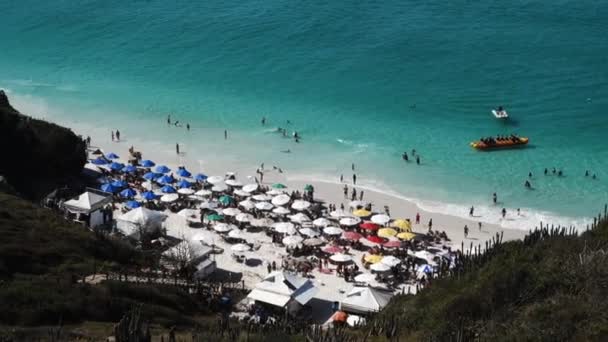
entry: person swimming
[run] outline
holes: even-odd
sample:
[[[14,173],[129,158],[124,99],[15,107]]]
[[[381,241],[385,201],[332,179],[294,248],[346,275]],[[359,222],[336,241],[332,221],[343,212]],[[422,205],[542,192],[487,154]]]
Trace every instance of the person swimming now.
[[[525,182],[525,186],[527,189],[531,189],[531,184],[527,179]]]
[[[286,149],[288,150],[283,150],[280,152],[285,153],[290,153],[291,152],[290,149]]]

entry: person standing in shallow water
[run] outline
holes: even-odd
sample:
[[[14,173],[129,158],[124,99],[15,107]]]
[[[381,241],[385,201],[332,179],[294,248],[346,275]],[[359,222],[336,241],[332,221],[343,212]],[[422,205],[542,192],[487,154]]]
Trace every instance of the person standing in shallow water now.
[[[180,150],[179,143],[176,143],[176,154],[180,155],[178,154],[180,154]]]
[[[116,132],[116,140],[119,141],[120,141],[120,133],[118,129]]]
[[[353,184],[356,185],[356,182],[357,178],[356,174],[353,174]]]
[[[497,194],[495,193],[493,193],[493,202],[496,206],[497,202]]]
[[[115,135],[113,129],[111,132],[111,140],[114,141],[115,139]]]
[[[420,163],[420,156],[418,155],[416,155],[416,161],[417,165],[420,165],[421,161]]]
[[[502,218],[504,219],[506,215],[506,210],[504,207],[502,210]]]
[[[187,130],[190,131],[190,126],[188,122],[186,125]]]
[[[469,229],[467,225],[465,225],[464,228],[464,235],[465,239],[468,238]]]
[[[224,132],[224,137],[226,141],[228,138],[228,134],[226,129]]]
[[[469,216],[473,216],[474,212],[474,206],[471,206],[469,213]]]

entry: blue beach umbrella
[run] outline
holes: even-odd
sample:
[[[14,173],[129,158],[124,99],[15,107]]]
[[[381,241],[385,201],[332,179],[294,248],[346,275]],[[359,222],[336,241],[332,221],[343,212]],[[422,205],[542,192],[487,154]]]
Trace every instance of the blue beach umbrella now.
[[[155,180],[160,184],[170,184],[174,182],[176,180],[172,177],[167,175],[165,175]]]
[[[153,172],[149,172],[145,174],[144,173],[143,178],[150,181],[155,179],[159,177],[159,174],[157,174]]]
[[[105,192],[112,193],[114,193],[119,190],[110,184],[108,183],[101,185],[100,189]]]
[[[95,159],[90,162],[94,164],[97,165],[105,165],[109,163],[107,160],[101,157],[99,157]]]
[[[143,167],[150,168],[155,166],[156,165],[153,161],[149,160],[144,160],[141,162],[141,166]]]
[[[134,209],[138,208],[142,205],[140,203],[136,201],[131,200],[125,203],[128,208]]]
[[[191,177],[191,173],[184,168],[179,168],[176,173],[181,177]]]
[[[125,166],[124,164],[116,162],[112,162],[110,165],[110,169],[115,170],[113,171],[118,171],[122,170]]]
[[[131,165],[129,165],[125,166],[122,170],[122,172],[129,173],[131,173],[136,172],[137,168],[135,166]]]
[[[120,157],[114,153],[110,153],[105,156],[108,159],[119,159]]]
[[[209,177],[201,173],[200,173],[195,176],[195,180],[202,182],[206,180]]]
[[[148,201],[153,200],[156,198],[156,194],[150,191],[145,191],[147,192],[143,192],[141,195],[142,198]]]
[[[174,193],[176,192],[175,188],[169,185],[166,185],[162,187],[161,190],[163,193]]]
[[[135,196],[137,194],[136,191],[130,188],[129,188],[122,190],[120,193],[121,196],[127,198],[131,198]]]
[[[157,166],[155,170],[158,173],[166,173],[172,171],[168,167],[164,165],[159,165],[161,166]]]
[[[180,180],[177,184],[178,187],[183,188],[187,188],[191,187],[192,184],[191,183],[187,181],[182,179],[183,180]]]
[[[127,182],[123,180],[113,180],[115,181],[111,182],[111,185],[116,188],[123,188],[127,186],[128,186]]]

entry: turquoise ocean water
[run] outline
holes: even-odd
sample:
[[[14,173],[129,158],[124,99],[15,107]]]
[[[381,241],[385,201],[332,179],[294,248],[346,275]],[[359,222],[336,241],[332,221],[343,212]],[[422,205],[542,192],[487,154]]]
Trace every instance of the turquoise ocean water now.
[[[526,212],[551,213],[574,220],[594,215],[608,200],[608,118],[605,110],[608,106],[608,2],[604,1],[387,1],[289,1],[285,0],[193,1],[1,1],[2,35],[0,58],[0,86],[23,100],[44,103],[49,116],[119,129],[125,134],[166,143],[171,150],[176,140],[208,159],[215,158],[247,164],[279,164],[295,176],[309,174],[319,179],[336,180],[340,173],[350,180],[350,164],[355,161],[360,183],[401,194],[424,205],[462,215],[470,205],[487,206],[494,191],[507,208],[526,208]],[[507,134],[513,132],[532,138],[530,149],[487,153],[475,152],[467,144],[484,135]],[[299,131],[303,138],[300,145],[269,132],[276,125]],[[168,128],[163,122],[170,111],[175,119],[192,124],[192,132]],[[513,119],[506,125],[490,116],[490,108],[505,105]],[[401,152],[415,148],[422,156],[423,166],[402,162]],[[544,167],[562,169],[566,177],[542,176]],[[531,170],[534,191],[525,190],[523,184]],[[586,169],[598,175],[595,181],[583,176]],[[223,130],[228,128],[231,139],[223,143]],[[269,121],[266,127],[259,125],[262,115]],[[290,148],[290,155],[279,152]]]

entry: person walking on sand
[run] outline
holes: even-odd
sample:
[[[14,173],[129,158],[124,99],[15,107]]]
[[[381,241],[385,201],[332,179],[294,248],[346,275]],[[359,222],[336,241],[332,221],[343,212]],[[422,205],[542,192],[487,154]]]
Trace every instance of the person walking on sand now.
[[[113,142],[115,139],[115,135],[113,129],[111,132],[111,138]]]
[[[340,183],[343,183],[343,174],[341,174],[340,177]]]
[[[432,218],[431,218],[428,223],[429,232],[430,231],[431,231],[433,223],[433,222]]]
[[[479,220],[478,225],[479,230],[481,233],[482,227],[482,222],[480,221]]]
[[[356,182],[357,178],[356,174],[353,174],[353,184],[356,185]]]
[[[474,213],[474,206],[471,206],[469,213],[469,217],[470,216],[472,217]]]
[[[504,208],[502,208],[502,218],[504,219],[506,215],[506,209]]]
[[[469,229],[467,225],[465,225],[464,228],[464,235],[465,239],[468,238]]]
[[[359,200],[362,201],[363,201],[364,192],[362,189],[361,192],[359,194]]]
[[[119,141],[120,141],[120,132],[118,129],[116,132],[116,140]]]
[[[347,199],[348,197],[348,186],[345,184],[343,188],[344,198]]]
[[[415,219],[415,224],[419,224],[420,222],[420,215],[417,211]]]
[[[176,143],[176,154],[180,155],[178,154],[180,154],[180,150],[179,143]]]
[[[495,193],[493,193],[493,202],[495,206],[497,203],[497,194]]]

